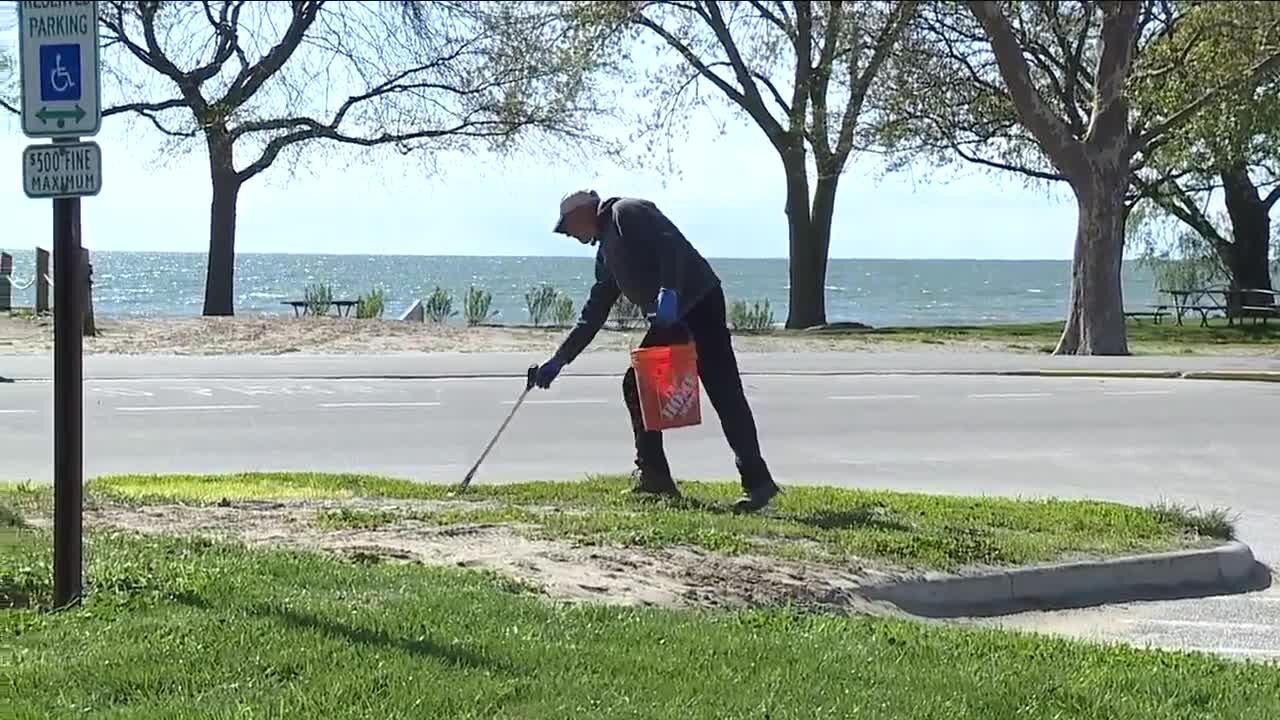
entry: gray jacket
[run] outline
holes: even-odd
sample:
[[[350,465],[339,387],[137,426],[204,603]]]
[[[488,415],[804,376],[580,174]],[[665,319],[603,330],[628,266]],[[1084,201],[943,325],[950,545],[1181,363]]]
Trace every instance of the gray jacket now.
[[[597,217],[597,240],[599,244],[595,261],[595,280],[575,326],[554,355],[564,364],[569,364],[588,346],[605,322],[620,295],[624,295],[647,315],[654,313],[660,287],[676,291],[681,318],[710,292],[720,285],[720,280],[708,262],[689,242],[672,222],[650,201],[631,198],[611,198],[601,202]]]

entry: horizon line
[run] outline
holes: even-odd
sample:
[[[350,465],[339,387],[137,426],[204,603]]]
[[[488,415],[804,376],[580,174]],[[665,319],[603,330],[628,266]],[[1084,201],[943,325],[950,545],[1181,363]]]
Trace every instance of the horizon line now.
[[[435,253],[302,252],[292,251],[236,251],[236,257],[250,256],[323,257],[371,257],[477,259],[508,258],[517,259],[537,258],[579,260],[590,259],[587,255],[527,254],[501,253],[483,254]],[[1071,262],[1071,257],[1002,258],[998,257],[942,257],[832,256],[828,260],[871,262]],[[103,252],[116,254],[185,255],[208,256],[208,251],[180,250],[138,250],[98,249],[87,247],[90,252]],[[787,256],[751,256],[705,255],[708,260],[734,260],[789,261]],[[4,252],[32,252],[11,248],[0,247]],[[1139,258],[1125,258],[1125,260],[1136,260]]]

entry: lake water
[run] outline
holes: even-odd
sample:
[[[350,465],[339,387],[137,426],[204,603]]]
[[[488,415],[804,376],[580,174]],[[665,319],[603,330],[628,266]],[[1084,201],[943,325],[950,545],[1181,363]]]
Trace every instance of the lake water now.
[[[877,326],[1055,321],[1064,317],[1069,283],[1069,261],[875,260],[832,259],[826,283],[828,321],[853,320]],[[571,294],[579,306],[592,279],[592,258],[243,254],[238,259],[235,291],[237,314],[292,313],[280,301],[301,298],[308,283],[331,283],[338,298],[355,296],[377,285],[385,289],[388,317],[394,317],[438,285],[452,292],[458,309],[469,284],[491,291],[500,322],[526,322],[524,293],[532,286],[545,281]],[[198,316],[202,307],[205,257],[195,253],[94,252],[94,307],[102,317]],[[712,259],[729,299],[769,300],[779,323],[786,318],[788,278],[785,259]],[[1151,303],[1154,293],[1150,274],[1130,263],[1123,278],[1127,306]],[[29,281],[34,269],[34,248],[9,250],[15,257],[16,281]],[[15,304],[32,305],[34,291],[18,292]]]

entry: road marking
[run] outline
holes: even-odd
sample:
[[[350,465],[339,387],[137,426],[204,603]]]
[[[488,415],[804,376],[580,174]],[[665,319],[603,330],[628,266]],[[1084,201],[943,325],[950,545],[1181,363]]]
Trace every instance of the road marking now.
[[[987,393],[971,394],[966,397],[972,399],[1025,399],[1050,397],[1050,393],[1036,392],[1038,393]]]
[[[882,394],[878,395],[860,395],[828,396],[828,400],[842,401],[883,400],[904,400],[919,399],[920,395],[902,394],[897,395],[891,394]]]
[[[259,409],[261,405],[192,405],[188,406],[144,406],[122,407],[114,408],[120,412],[138,413],[153,412],[190,412],[213,411],[227,411]]]
[[[33,414],[37,411],[26,409],[0,409],[0,414]]]
[[[369,401],[367,402],[344,402],[320,403],[317,407],[324,408],[367,408],[390,407],[432,407],[441,405],[441,402],[429,401],[391,401],[383,402]]]
[[[1169,627],[1188,628],[1200,628],[1218,630],[1228,630],[1232,629],[1254,631],[1271,631],[1280,630],[1280,625],[1261,623],[1206,621],[1160,619],[1125,619],[1121,622],[1132,624],[1140,624]]]
[[[154,393],[146,391],[120,388],[95,388],[94,392],[112,397],[134,398],[141,397],[153,397]]]
[[[601,399],[551,399],[547,400],[526,400],[523,404],[606,404],[610,401]],[[500,404],[509,405],[514,405],[516,401],[512,400],[505,400]]]
[[[1104,391],[1103,394],[1109,396],[1132,396],[1155,395],[1167,395],[1172,394],[1172,390],[1132,390],[1130,391]]]

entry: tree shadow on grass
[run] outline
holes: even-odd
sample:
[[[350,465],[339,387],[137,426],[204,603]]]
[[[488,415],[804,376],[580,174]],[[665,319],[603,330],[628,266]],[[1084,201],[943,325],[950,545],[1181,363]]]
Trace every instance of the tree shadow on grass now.
[[[449,664],[469,669],[497,671],[506,674],[516,674],[512,668],[504,663],[487,658],[463,648],[451,645],[444,645],[426,638],[412,639],[397,637],[382,631],[356,627],[292,609],[260,605],[256,608],[257,614],[273,617],[291,628],[315,630],[348,642],[397,649],[418,657],[435,659]]]
[[[860,507],[843,510],[828,510],[797,514],[789,514],[781,516],[791,521],[817,528],[831,530],[854,529],[870,529],[900,532],[907,532],[913,529],[910,525],[894,518],[877,508],[871,507]]]
[[[912,526],[894,518],[882,509],[873,506],[836,510],[823,510],[801,513],[778,512],[767,509],[758,513],[756,517],[794,522],[821,529],[835,530],[844,529],[874,529],[901,532],[913,530]],[[739,514],[732,504],[693,498],[683,497],[675,500],[654,501],[668,508],[717,514]]]

